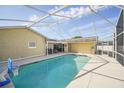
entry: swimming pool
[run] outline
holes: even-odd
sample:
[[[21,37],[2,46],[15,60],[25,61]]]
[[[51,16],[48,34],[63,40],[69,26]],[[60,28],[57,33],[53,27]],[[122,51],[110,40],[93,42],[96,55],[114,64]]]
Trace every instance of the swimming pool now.
[[[70,54],[66,55],[65,55],[49,59],[41,61],[36,62],[36,63],[25,65],[20,67],[19,71],[19,75],[18,76],[14,76],[10,75],[10,76],[15,87],[20,88],[63,88],[67,86],[74,78],[76,75],[81,69],[90,59],[90,57],[74,55]]]

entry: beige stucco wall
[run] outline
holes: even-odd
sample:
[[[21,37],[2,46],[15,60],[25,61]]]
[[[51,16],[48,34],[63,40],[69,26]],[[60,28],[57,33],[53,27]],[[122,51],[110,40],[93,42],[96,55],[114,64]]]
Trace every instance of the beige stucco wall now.
[[[94,47],[95,47],[95,43],[93,42],[85,42],[87,43],[83,42],[85,43],[81,42],[83,43],[70,43],[69,46],[69,51],[72,52],[79,53],[83,53],[94,54],[95,53],[95,49],[91,48]]]
[[[40,55],[45,55],[46,50],[45,49],[45,38],[42,36],[41,36],[38,34],[28,29],[22,28],[19,28],[15,29],[0,29],[0,61],[8,60],[7,59],[8,57],[12,57],[14,59],[22,58],[31,56]],[[37,47],[35,48],[28,48],[28,42],[30,41],[36,41]]]

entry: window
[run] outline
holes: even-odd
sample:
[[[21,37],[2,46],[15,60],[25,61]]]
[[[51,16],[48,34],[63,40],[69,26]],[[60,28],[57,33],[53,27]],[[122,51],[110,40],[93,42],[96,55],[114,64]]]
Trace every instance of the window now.
[[[29,41],[28,44],[28,48],[36,48],[36,41]]]

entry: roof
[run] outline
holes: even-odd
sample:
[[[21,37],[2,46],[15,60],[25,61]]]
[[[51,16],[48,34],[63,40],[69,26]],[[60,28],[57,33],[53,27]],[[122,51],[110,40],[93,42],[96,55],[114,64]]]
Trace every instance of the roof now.
[[[58,40],[53,40],[49,39],[48,42],[49,43],[74,43],[85,42],[89,42],[94,41],[92,42],[97,42],[98,38],[99,37],[85,37],[83,38],[74,38],[66,40],[56,41]]]
[[[68,43],[79,42],[88,42],[95,41],[96,42],[97,41],[97,37],[83,37],[85,38],[81,37],[83,38],[76,38],[68,39],[67,41]]]
[[[36,31],[34,29],[23,26],[9,26],[7,27],[0,27],[0,29],[27,29],[31,31],[40,36],[44,37],[45,39],[49,39],[48,38],[40,33],[39,33]]]

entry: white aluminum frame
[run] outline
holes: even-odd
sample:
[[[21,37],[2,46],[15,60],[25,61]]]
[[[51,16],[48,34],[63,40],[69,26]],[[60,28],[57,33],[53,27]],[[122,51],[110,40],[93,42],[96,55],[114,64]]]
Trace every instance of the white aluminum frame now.
[[[47,16],[41,17],[35,20],[35,22],[27,25],[27,27],[30,27],[37,23],[38,23],[47,18],[50,16],[55,14],[68,7],[70,6],[67,5],[65,6],[64,6],[54,11],[49,14],[45,15]]]
[[[26,22],[30,24],[24,26],[29,28],[34,27],[34,25],[38,23],[43,22],[43,20],[51,16],[56,16],[60,17],[67,18],[70,20],[74,20],[73,19],[78,17],[79,16],[81,15],[76,16],[73,18],[69,16],[70,17],[66,16],[56,14],[58,13],[64,9],[71,6],[68,6],[70,5],[59,7],[61,8],[54,10],[56,11],[50,12],[50,13],[36,8],[31,6],[26,6],[28,5],[24,6],[30,9],[33,9],[40,13],[41,13],[41,12],[46,14],[46,15],[37,19],[33,21],[26,20],[14,19],[0,19],[0,21],[11,21]],[[93,13],[98,16],[100,17],[113,26],[112,31],[113,35],[114,34],[116,29],[116,25],[118,24],[114,24],[109,20],[105,17],[101,15],[94,9],[90,6],[89,7],[89,8],[92,12]],[[55,32],[56,32],[56,34],[58,34],[62,39],[66,40],[63,35],[62,35],[56,31],[54,31],[54,29],[50,27],[56,24],[59,24],[60,26],[60,22],[64,22],[64,20],[59,20],[58,22],[58,19],[55,23],[51,23],[48,25],[45,26],[47,27],[51,30]],[[115,33],[115,37],[113,36],[113,39],[118,39],[117,38],[117,37],[124,33],[124,31],[123,31],[117,35]],[[120,5],[114,5],[114,6],[123,10],[124,10],[124,6]],[[124,55],[117,52],[117,50],[113,51],[115,54],[118,54],[124,57]],[[95,26],[95,23],[93,23],[94,30],[96,33],[97,34],[96,28],[97,29]],[[100,6],[99,9],[106,7],[104,6]],[[6,28],[8,27],[0,27],[1,29]],[[69,32],[67,33],[70,38],[70,33]],[[108,35],[104,36],[107,37],[107,36]],[[117,45],[114,46],[117,47]],[[116,40],[115,41],[116,44]]]

